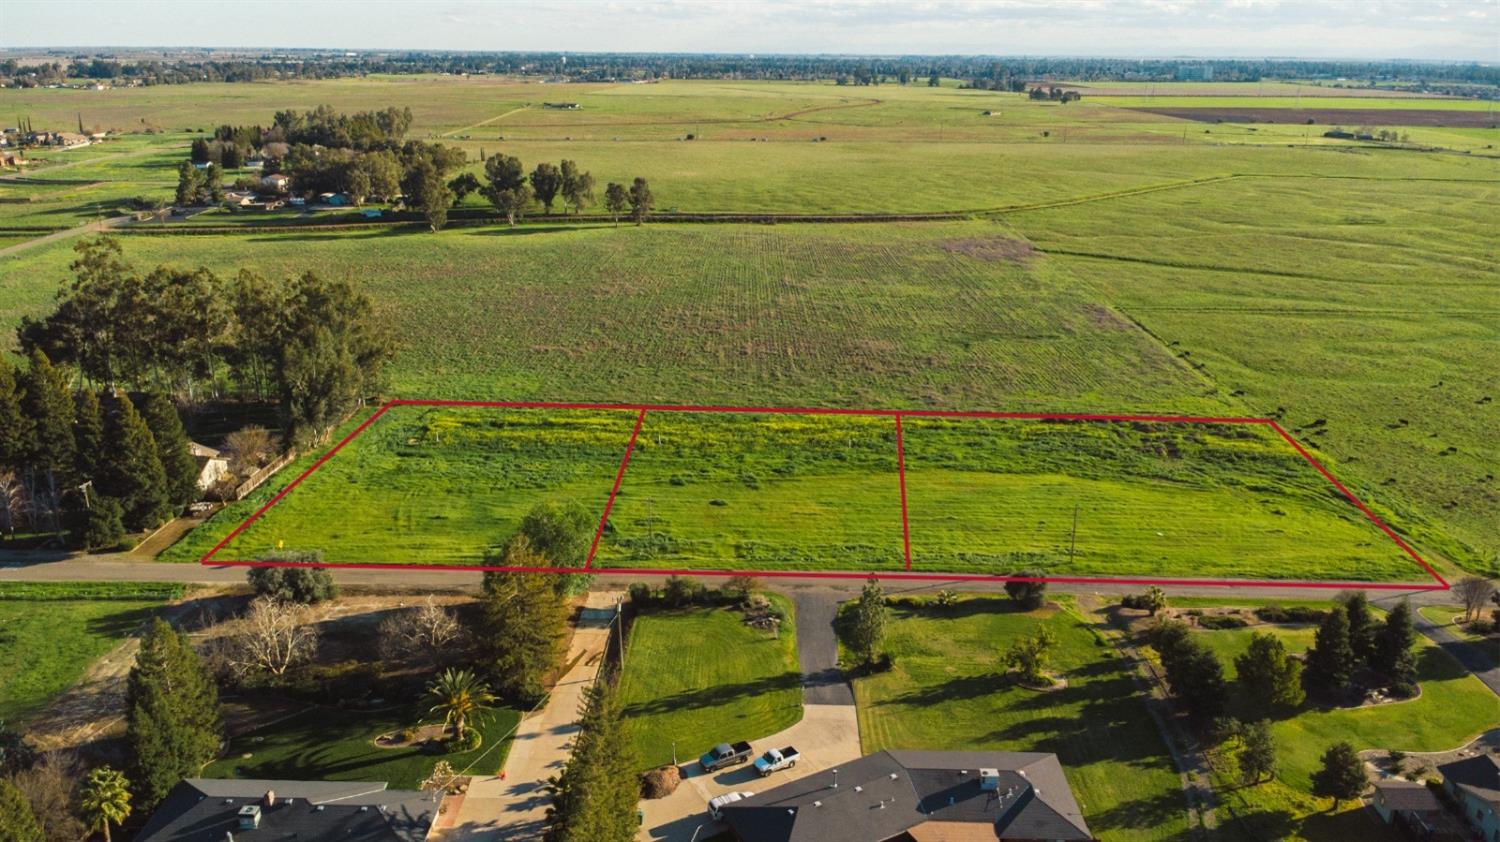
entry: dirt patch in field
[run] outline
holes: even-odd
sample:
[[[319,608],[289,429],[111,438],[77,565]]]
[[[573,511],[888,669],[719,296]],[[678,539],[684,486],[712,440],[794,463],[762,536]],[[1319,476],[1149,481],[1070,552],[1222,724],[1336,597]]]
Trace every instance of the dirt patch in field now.
[[[939,246],[946,251],[985,261],[1006,262],[1023,265],[1029,263],[1035,253],[1034,247],[1027,241],[1000,236],[952,239],[944,241]]]
[[[1307,124],[1352,126],[1419,126],[1481,128],[1496,128],[1500,120],[1487,112],[1420,109],[1345,109],[1233,108],[1205,108],[1179,107],[1175,108],[1134,108],[1130,110],[1207,123],[1252,123]]]
[[[1084,311],[1091,325],[1097,329],[1108,331],[1122,331],[1134,329],[1134,325],[1115,311],[1106,306],[1095,304],[1085,304]]]

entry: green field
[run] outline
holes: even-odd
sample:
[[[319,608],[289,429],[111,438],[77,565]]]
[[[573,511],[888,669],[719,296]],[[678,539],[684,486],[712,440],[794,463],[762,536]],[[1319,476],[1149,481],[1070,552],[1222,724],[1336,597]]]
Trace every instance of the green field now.
[[[1138,693],[1129,666],[1098,641],[1086,623],[1071,612],[1051,607],[1028,613],[1014,611],[1008,602],[972,597],[947,610],[893,608],[884,647],[895,659],[894,669],[854,681],[862,748],[866,753],[889,749],[1041,751],[1057,753],[1091,830],[1103,840],[1162,840],[1183,838],[1187,831],[1187,807],[1173,763]],[[1022,689],[1007,678],[999,660],[1012,639],[1031,633],[1038,623],[1045,623],[1058,639],[1050,670],[1068,682],[1065,689],[1044,693]]]
[[[651,609],[638,617],[632,626],[620,691],[626,721],[642,763],[648,768],[671,763],[675,744],[677,760],[685,765],[716,743],[758,739],[782,731],[802,718],[802,696],[793,611],[790,601],[774,594],[771,598],[786,614],[778,639],[746,625],[740,612],[724,608]]]

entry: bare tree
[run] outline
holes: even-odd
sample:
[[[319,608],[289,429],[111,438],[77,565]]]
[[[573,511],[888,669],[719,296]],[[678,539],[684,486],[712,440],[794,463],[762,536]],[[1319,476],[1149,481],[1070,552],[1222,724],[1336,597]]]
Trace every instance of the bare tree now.
[[[1454,585],[1454,590],[1462,601],[1465,609],[1464,620],[1469,622],[1478,617],[1485,604],[1496,591],[1495,585],[1489,580],[1481,576],[1466,576]]]
[[[240,622],[242,627],[231,648],[230,659],[234,668],[242,674],[254,671],[263,671],[275,676],[284,675],[290,668],[311,658],[316,651],[318,640],[317,628],[311,623],[312,610],[308,606],[262,598],[254,601],[249,611]]]
[[[13,538],[17,528],[23,517],[27,507],[26,492],[24,486],[18,476],[13,471],[0,471],[0,539]]]
[[[405,659],[418,652],[435,664],[444,664],[452,650],[463,643],[464,630],[452,612],[436,603],[430,594],[422,605],[405,609],[382,621],[378,629],[380,651],[383,657],[393,660]]]
[[[86,828],[74,809],[77,797],[78,765],[76,756],[66,752],[47,752],[29,768],[15,773],[12,780],[15,786],[27,800],[43,831],[42,842],[74,842],[84,837]]]
[[[242,480],[247,478],[262,466],[269,462],[276,449],[277,444],[274,437],[263,427],[251,425],[229,434],[225,439],[224,454],[227,460],[230,473]]]

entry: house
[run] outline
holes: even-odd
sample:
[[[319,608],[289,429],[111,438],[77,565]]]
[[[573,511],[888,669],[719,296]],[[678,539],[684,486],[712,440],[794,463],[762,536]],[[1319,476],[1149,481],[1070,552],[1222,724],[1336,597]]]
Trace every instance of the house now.
[[[438,802],[429,792],[388,790],[383,782],[233,780],[185,779],[174,787],[135,838],[138,842],[218,842],[232,838],[238,842],[265,842],[292,839],[350,842],[425,842],[438,813]]]
[[[224,203],[230,205],[242,207],[249,207],[254,205],[257,200],[257,194],[247,191],[231,190],[224,192]]]
[[[1092,840],[1091,836],[1056,755],[1047,753],[907,751],[882,751],[831,770],[815,774],[722,807],[723,819],[738,842],[977,842],[983,840]]]
[[[1386,825],[1397,824],[1419,840],[1431,838],[1443,813],[1443,806],[1431,789],[1424,784],[1397,778],[1391,778],[1375,782],[1369,805]]]
[[[242,168],[252,170],[263,170],[265,164],[265,160],[261,158],[250,158],[242,162]]]
[[[229,474],[228,460],[223,457],[219,451],[196,442],[190,442],[190,451],[198,466],[199,471],[198,484],[199,488],[206,491]]]
[[[291,185],[290,177],[283,173],[276,173],[262,176],[260,180],[261,189],[268,192],[280,194],[288,192]]]
[[[1458,805],[1465,820],[1484,842],[1500,842],[1500,758],[1493,754],[1484,754],[1438,766],[1437,771],[1443,777],[1445,790]]]

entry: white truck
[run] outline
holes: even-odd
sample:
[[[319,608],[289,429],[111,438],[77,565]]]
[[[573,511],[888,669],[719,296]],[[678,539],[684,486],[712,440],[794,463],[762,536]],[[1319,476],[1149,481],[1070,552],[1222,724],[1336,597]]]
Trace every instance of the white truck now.
[[[708,812],[715,821],[722,819],[722,808],[730,804],[753,797],[754,792],[731,792],[710,799],[708,803]]]
[[[800,753],[794,746],[789,746],[779,749],[770,749],[754,762],[754,767],[761,777],[765,777],[777,771],[794,767],[800,758]]]

